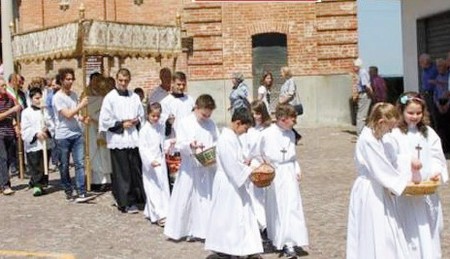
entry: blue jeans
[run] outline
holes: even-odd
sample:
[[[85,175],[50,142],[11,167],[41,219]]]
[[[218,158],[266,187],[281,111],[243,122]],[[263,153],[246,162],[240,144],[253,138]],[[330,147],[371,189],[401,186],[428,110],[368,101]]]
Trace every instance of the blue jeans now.
[[[85,182],[84,159],[84,139],[82,135],[78,135],[63,139],[56,139],[57,145],[59,152],[60,164],[59,168],[61,177],[61,183],[67,195],[72,193],[72,187],[70,175],[69,170],[69,157],[71,152],[75,167],[75,175],[76,189],[79,194],[86,194]]]

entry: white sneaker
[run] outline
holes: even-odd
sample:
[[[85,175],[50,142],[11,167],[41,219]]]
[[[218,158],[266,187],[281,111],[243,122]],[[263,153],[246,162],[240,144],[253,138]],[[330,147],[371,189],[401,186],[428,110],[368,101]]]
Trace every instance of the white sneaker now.
[[[86,194],[82,194],[78,195],[75,199],[75,203],[84,203],[91,200],[95,198],[95,196],[89,196]]]

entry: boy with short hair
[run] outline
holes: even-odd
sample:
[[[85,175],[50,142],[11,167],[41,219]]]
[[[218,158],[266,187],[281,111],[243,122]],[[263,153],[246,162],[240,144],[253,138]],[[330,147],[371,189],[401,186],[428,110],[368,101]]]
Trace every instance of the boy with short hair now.
[[[213,111],[216,107],[214,99],[210,95],[204,94],[197,98],[195,105],[194,112],[181,120],[175,130],[177,132],[176,147],[180,151],[181,157],[181,163],[178,176],[174,186],[170,202],[168,215],[165,227],[164,234],[175,241],[187,236],[187,241],[194,241],[194,239],[204,239],[206,235],[206,224],[208,221],[211,201],[212,183],[216,169],[215,164],[207,166],[201,165],[196,159],[194,155],[205,149],[215,146],[218,136],[218,130],[215,124],[210,118]]]
[[[268,128],[262,132],[261,137],[253,157],[262,157],[274,166],[276,175],[271,185],[267,190],[266,199],[267,233],[269,238],[277,249],[283,249],[284,255],[289,258],[294,258],[296,254],[294,247],[307,246],[309,242],[306,225],[303,212],[302,203],[298,181],[301,179],[301,169],[296,157],[296,149],[294,132],[292,131],[293,127],[296,123],[297,114],[293,106],[288,104],[281,104],[277,106],[275,114],[277,121]]]
[[[44,168],[45,168],[44,161],[44,148],[48,150],[48,154],[46,163],[48,163],[50,156],[50,151],[52,132],[54,129],[54,124],[46,110],[42,111],[43,107],[41,107],[42,91],[40,88],[35,87],[30,89],[29,93],[29,97],[31,101],[31,105],[22,112],[21,117],[21,121],[22,137],[24,142],[24,146],[31,175],[30,185],[33,189],[33,196],[39,196],[43,194],[43,186],[48,185],[48,175],[45,175]]]
[[[252,124],[253,120],[252,116],[248,110],[244,108],[239,108],[234,111],[231,124],[229,128],[224,128],[218,140],[217,149],[217,159],[218,169],[214,179],[212,196],[213,198],[206,239],[205,242],[205,249],[210,250],[217,253],[217,257],[245,256],[251,256],[258,259],[257,255],[263,252],[263,248],[259,230],[258,221],[253,211],[252,202],[252,194],[251,183],[249,177],[253,169],[248,166],[248,162],[244,161],[244,148],[241,143],[239,136],[246,132]]]

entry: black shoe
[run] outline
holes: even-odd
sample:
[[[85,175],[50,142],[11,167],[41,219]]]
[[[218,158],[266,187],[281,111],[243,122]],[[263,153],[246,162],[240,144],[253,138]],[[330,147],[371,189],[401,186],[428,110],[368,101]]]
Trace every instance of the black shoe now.
[[[232,257],[232,256],[227,254],[221,253],[214,253],[212,254],[207,256],[206,258],[209,259],[231,259]]]
[[[132,206],[127,206],[125,209],[126,213],[131,214],[136,214],[140,211],[138,211],[138,207],[135,205],[130,205]]]
[[[67,201],[72,202],[73,202],[75,197],[72,195],[72,192],[65,192],[65,196]]]
[[[297,258],[297,255],[295,250],[293,246],[291,246],[285,245],[283,248],[283,253],[284,257],[289,258]]]

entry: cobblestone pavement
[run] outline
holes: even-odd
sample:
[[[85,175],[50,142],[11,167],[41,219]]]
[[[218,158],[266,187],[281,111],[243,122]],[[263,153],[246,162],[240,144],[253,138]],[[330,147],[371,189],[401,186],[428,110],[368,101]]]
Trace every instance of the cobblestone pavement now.
[[[109,192],[99,196],[89,204],[76,204],[65,201],[64,193],[57,188],[59,174],[53,173],[50,177],[55,187],[50,189],[51,193],[41,197],[32,197],[31,191],[27,189],[27,180],[12,179],[16,193],[9,197],[0,195],[0,258],[172,258],[204,258],[210,253],[204,250],[202,243],[173,242],[167,241],[162,232],[163,229],[146,221],[141,213],[133,215],[119,213],[112,205],[113,199]],[[309,255],[302,258],[344,258],[348,203],[350,189],[355,177],[355,170],[353,160],[354,144],[351,140],[355,138],[351,133],[352,128],[306,128],[301,130],[303,138],[298,148],[299,158],[304,175],[301,185],[301,190],[310,239]],[[440,190],[443,203],[445,220],[444,236],[442,237],[444,258],[450,258],[450,239],[446,238],[449,234],[449,217],[448,211],[450,192],[446,186]],[[263,254],[263,258],[279,258],[279,253]]]

